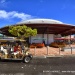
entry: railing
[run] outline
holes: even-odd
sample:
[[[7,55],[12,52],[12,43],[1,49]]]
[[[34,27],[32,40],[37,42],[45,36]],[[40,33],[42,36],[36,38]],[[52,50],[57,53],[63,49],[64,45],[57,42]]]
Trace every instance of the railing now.
[[[74,55],[75,53],[75,47],[68,47],[70,46],[61,48],[55,48],[47,46],[48,47],[38,48],[34,47],[36,48],[30,48],[30,52],[34,55]]]

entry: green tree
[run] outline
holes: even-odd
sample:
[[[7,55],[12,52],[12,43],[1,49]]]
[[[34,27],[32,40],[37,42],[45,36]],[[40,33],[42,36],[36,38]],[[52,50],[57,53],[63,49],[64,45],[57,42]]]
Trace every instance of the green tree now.
[[[21,25],[17,26],[10,26],[8,32],[9,30],[9,34],[10,32],[13,36],[17,36],[17,37],[22,39],[26,38],[30,36],[35,36],[37,33],[37,29],[33,29],[30,27],[25,26],[27,25],[19,26]]]

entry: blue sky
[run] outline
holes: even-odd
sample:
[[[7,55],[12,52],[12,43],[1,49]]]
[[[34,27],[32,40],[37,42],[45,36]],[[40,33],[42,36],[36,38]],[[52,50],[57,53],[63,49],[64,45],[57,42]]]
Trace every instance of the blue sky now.
[[[64,23],[71,24],[75,24],[75,0],[0,0],[0,27],[2,27],[8,25],[14,24],[23,20],[25,20],[37,18],[44,18],[58,20]]]

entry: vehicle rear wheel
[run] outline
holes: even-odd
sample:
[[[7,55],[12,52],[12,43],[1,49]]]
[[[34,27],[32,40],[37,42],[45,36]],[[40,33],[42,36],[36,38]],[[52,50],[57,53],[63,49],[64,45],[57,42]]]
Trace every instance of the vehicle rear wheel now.
[[[29,63],[31,59],[31,58],[27,56],[23,58],[23,62],[25,63]]]

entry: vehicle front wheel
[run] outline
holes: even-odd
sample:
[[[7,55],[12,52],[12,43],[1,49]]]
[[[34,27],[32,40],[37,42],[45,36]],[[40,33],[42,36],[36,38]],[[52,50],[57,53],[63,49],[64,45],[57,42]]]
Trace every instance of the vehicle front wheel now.
[[[29,63],[31,59],[31,58],[27,56],[23,58],[23,62],[25,63]]]

